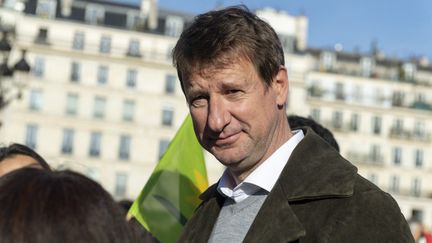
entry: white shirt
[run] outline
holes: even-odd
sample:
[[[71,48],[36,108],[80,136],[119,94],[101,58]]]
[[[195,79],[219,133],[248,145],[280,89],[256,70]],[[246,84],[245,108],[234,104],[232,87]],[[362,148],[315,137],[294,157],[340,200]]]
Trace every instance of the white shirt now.
[[[227,168],[223,174],[218,185],[217,190],[224,196],[232,198],[236,203],[240,202],[261,189],[270,192],[274,186],[293,151],[298,144],[304,137],[303,130],[292,131],[293,135],[291,138],[280,147],[268,158],[260,165],[238,185],[236,186],[234,181]]]

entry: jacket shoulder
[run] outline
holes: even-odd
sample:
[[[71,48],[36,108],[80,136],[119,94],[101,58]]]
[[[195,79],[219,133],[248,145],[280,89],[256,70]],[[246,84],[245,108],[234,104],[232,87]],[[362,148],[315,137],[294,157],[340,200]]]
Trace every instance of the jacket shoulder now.
[[[383,191],[378,187],[360,175],[356,175],[354,187],[354,193],[351,198],[347,201],[346,209],[343,214],[338,216],[334,223],[331,234],[329,234],[330,242],[345,242],[349,241],[354,242],[414,242],[408,225],[395,199],[389,194]]]

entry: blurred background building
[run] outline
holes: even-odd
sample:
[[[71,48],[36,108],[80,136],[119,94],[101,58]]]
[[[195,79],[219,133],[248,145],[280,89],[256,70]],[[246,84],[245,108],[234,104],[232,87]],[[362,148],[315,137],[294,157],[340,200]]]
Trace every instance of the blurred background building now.
[[[101,183],[114,197],[134,199],[139,193],[188,111],[170,55],[180,33],[194,19],[192,14],[159,9],[156,0],[142,0],[140,5],[116,3],[100,0],[2,0],[0,11],[0,26],[3,34],[0,45],[2,53],[0,79],[0,143],[5,145],[14,142],[23,143],[37,150],[56,168],[70,168],[81,172]],[[292,16],[285,12],[266,8],[255,10],[257,14],[270,23],[278,33],[285,50],[290,82],[290,93],[287,113],[311,117],[333,131],[341,149],[341,154],[356,165],[362,175],[396,198],[406,218],[415,218],[432,227],[432,136],[432,66],[426,58],[408,59],[387,58],[373,43],[368,53],[345,52],[337,45],[331,49],[311,49],[307,43],[308,21],[306,15]],[[223,169],[211,156],[206,154],[208,173],[211,184],[217,180]],[[30,72],[25,76],[27,68],[23,60],[29,64]]]

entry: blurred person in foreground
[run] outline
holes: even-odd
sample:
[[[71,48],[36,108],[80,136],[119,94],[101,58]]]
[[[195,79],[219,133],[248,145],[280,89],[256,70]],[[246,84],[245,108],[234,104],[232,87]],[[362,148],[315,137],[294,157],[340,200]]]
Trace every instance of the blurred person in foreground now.
[[[32,149],[26,146],[21,144],[14,143],[8,146],[0,147],[0,177],[12,171],[25,167],[30,167],[43,169],[47,170],[51,170],[47,162],[37,153]]]
[[[132,243],[139,242],[129,227],[121,209],[111,197],[99,184],[80,174],[70,171],[61,171],[55,172],[31,168],[23,168],[7,174],[0,178],[0,243],[113,243]]]
[[[357,174],[357,168],[340,156],[338,152],[309,128],[291,131],[286,116],[286,103],[288,95],[288,76],[284,61],[284,54],[278,36],[269,25],[242,6],[207,12],[197,16],[192,24],[184,30],[173,51],[173,59],[192,117],[196,135],[201,145],[218,159],[227,168],[218,182],[201,195],[203,202],[186,225],[179,242],[373,242],[413,242],[409,228],[395,200],[388,194]]]

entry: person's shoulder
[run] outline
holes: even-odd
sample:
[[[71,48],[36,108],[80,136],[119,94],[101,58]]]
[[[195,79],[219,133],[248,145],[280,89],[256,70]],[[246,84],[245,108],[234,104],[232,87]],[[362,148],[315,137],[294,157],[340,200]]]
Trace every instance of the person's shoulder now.
[[[358,238],[353,242],[412,242],[412,236],[407,223],[395,199],[389,193],[385,192],[368,180],[357,174],[355,180],[353,195],[348,200],[345,208],[341,211],[330,235],[333,241],[340,242],[345,242],[352,239],[353,234]]]
[[[356,200],[364,201],[369,201],[377,203],[382,202],[383,202],[383,205],[391,206],[395,206],[399,208],[396,202],[390,194],[386,192],[381,189],[376,185],[363,177],[361,175],[357,174],[355,179],[354,190],[353,198]]]
[[[359,218],[366,217],[370,220],[375,219],[376,223],[380,222],[388,226],[392,226],[406,228],[407,224],[404,215],[403,215],[397,202],[390,194],[382,190],[377,186],[371,182],[359,175],[357,175],[351,204],[354,209],[356,215],[361,215]]]

